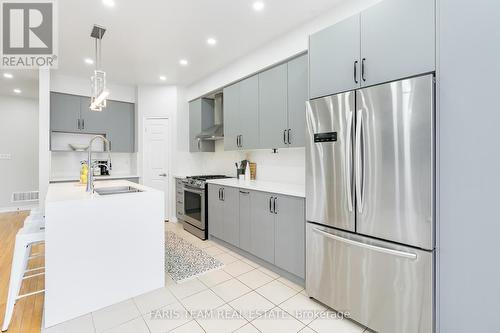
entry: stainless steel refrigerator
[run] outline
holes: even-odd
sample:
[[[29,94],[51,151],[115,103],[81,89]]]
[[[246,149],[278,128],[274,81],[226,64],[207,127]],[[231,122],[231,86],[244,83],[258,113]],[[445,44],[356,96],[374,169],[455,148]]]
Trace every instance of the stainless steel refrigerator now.
[[[306,160],[306,290],[308,294],[336,310],[349,312],[350,318],[380,333],[426,333],[434,331],[434,220],[435,167],[434,163],[435,139],[434,130],[435,108],[433,75],[426,75],[308,101],[307,115]]]

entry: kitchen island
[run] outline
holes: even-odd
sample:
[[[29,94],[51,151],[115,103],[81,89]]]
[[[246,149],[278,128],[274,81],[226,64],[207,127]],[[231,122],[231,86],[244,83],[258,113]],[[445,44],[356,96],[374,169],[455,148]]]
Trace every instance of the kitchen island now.
[[[44,319],[45,328],[164,286],[165,277],[164,266],[164,205],[163,192],[124,180],[95,182],[95,193],[87,193],[84,185],[77,183],[64,183],[50,184],[45,203],[46,229],[45,254],[46,262]]]

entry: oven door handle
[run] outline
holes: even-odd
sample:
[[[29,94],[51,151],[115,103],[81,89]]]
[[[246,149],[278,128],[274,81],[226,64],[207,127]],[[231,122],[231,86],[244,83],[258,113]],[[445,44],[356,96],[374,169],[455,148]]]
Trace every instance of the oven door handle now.
[[[197,188],[192,187],[185,185],[184,186],[184,191],[186,191],[198,194],[204,194],[204,190],[201,190]]]

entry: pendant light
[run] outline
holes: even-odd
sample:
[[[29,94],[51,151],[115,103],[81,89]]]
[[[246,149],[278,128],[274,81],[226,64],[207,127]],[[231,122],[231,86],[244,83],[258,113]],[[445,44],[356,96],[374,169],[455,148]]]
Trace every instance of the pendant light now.
[[[91,78],[91,100],[90,111],[102,111],[106,106],[106,100],[109,95],[109,92],[106,88],[106,73],[101,69],[102,63],[102,39],[106,30],[103,26],[94,25],[91,33],[91,37],[95,39],[95,63],[96,67],[94,73],[94,74]]]

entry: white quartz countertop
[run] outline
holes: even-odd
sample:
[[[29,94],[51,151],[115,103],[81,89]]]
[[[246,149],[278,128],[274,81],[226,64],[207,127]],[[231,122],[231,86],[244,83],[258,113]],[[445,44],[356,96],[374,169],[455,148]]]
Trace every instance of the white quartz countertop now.
[[[112,175],[94,176],[94,179],[99,181],[104,180],[113,180],[122,179],[139,178],[139,175],[135,174],[115,174],[117,175]],[[67,177],[61,176],[63,177],[54,177],[50,178],[49,182],[53,183],[58,182],[75,182],[79,181],[79,176],[65,176]]]
[[[243,180],[239,180],[235,178],[227,178],[229,179],[224,179],[208,180],[207,183],[219,185],[224,186],[233,187],[250,190],[260,191],[292,196],[305,198],[305,186],[301,185],[286,183],[271,182],[265,181],[255,180],[247,181]]]
[[[46,198],[46,203],[76,200],[91,200],[104,197],[96,193],[90,193],[86,192],[86,185],[73,182],[64,182],[60,183],[53,183],[49,184],[48,190]],[[155,189],[125,180],[111,180],[107,181],[94,182],[94,189],[100,188],[120,186],[130,186],[138,189],[144,192],[111,195],[105,197],[113,197],[118,198],[119,196],[130,195],[139,195],[145,192],[150,192],[157,191]]]

